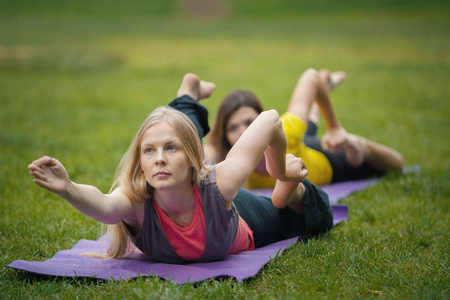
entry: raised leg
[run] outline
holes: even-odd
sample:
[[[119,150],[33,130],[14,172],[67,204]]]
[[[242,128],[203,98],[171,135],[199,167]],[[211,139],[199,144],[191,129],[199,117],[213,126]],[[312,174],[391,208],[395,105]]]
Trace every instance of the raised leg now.
[[[315,101],[317,101],[321,112],[323,116],[328,129],[333,129],[341,127],[334,113],[329,96],[329,92],[327,86],[320,77],[318,72],[313,69],[308,69],[301,75],[295,88],[289,104],[288,111],[294,114],[307,123],[310,112]]]
[[[325,84],[328,89],[330,93],[334,88],[340,84],[345,80],[347,76],[345,72],[341,71],[332,72],[326,69],[321,69],[318,73],[319,76]],[[318,123],[319,125],[320,111],[319,107],[316,102],[314,102],[311,109],[309,116],[309,121],[313,122],[317,127]]]

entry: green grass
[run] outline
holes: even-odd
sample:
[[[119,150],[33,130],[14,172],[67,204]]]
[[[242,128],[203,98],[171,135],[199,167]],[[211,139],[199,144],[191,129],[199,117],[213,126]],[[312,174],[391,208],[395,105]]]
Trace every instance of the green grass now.
[[[387,298],[446,299],[450,297],[449,229],[450,169],[448,134],[450,127],[450,89],[448,83],[450,75],[450,7],[444,2],[402,1],[381,1],[351,6],[351,1],[299,1],[290,10],[291,1],[229,2],[231,7],[225,15],[215,18],[193,18],[185,15],[175,1],[154,6],[135,0],[132,5],[122,6],[119,1],[87,5],[85,1],[48,1],[46,6],[29,1],[0,3],[0,217],[0,259],[3,266],[17,259],[44,261],[59,251],[71,247],[80,239],[96,239],[101,232],[97,223],[79,213],[60,198],[38,188],[28,175],[27,164],[45,153],[64,162],[74,182],[94,184],[106,193],[112,182],[115,168],[142,121],[152,109],[173,99],[183,74],[193,72],[218,84],[212,99],[203,102],[211,110],[210,121],[223,95],[236,88],[247,88],[256,92],[266,107],[284,111],[298,76],[308,67],[347,70],[348,80],[331,94],[338,116],[347,130],[396,148],[403,154],[407,165],[419,164],[422,171],[402,176],[387,175],[378,185],[343,200],[350,208],[349,220],[321,237],[292,246],[282,257],[274,259],[255,277],[240,284],[231,280],[203,282],[199,284],[178,286],[153,278],[143,278],[121,282],[52,278],[2,268],[0,272],[0,295],[1,299],[20,298],[135,298],[170,299],[199,298],[269,298],[368,298],[379,297],[378,290]]]

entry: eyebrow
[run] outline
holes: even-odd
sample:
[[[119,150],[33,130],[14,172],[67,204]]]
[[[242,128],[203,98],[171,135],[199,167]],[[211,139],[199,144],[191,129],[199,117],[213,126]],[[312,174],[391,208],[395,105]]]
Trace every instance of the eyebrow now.
[[[141,148],[145,148],[151,146],[152,146],[154,145],[149,143],[145,143],[140,145]]]
[[[174,144],[183,145],[180,140],[172,139],[167,141],[163,144],[165,145],[170,144]],[[151,146],[155,145],[152,143],[145,143],[141,144],[141,146],[142,148]]]

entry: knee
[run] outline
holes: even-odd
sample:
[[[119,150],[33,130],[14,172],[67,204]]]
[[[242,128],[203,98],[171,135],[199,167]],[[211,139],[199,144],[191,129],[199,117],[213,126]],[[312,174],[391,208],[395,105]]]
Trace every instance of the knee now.
[[[326,69],[321,69],[318,73],[320,74],[318,75],[324,79],[328,78],[332,75],[331,74],[330,70]]]
[[[316,69],[312,68],[308,68],[308,69],[304,71],[303,75],[306,77],[314,77],[318,76],[319,73]]]
[[[303,73],[300,79],[301,80],[302,80],[315,83],[316,81],[317,83],[320,79],[319,75],[320,76],[318,71],[312,68],[309,68]]]

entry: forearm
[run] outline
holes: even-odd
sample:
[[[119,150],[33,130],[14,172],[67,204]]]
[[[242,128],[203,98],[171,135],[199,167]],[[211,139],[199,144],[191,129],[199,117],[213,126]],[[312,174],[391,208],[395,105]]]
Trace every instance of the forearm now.
[[[67,187],[67,191],[63,194],[59,195],[63,198],[79,211],[84,214],[100,222],[107,224],[114,224],[120,222],[121,218],[110,211],[108,206],[109,200],[107,196],[94,186],[87,185],[70,182]]]

